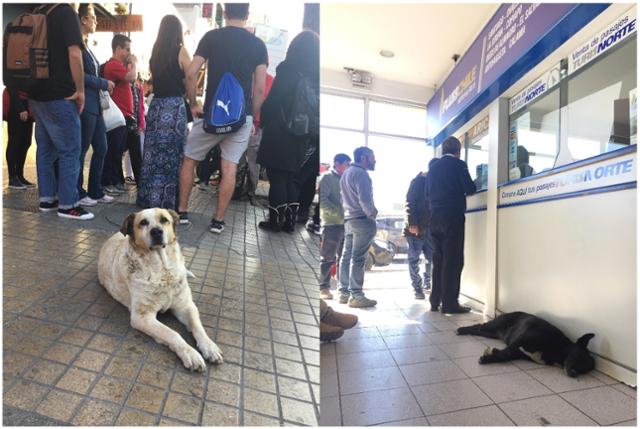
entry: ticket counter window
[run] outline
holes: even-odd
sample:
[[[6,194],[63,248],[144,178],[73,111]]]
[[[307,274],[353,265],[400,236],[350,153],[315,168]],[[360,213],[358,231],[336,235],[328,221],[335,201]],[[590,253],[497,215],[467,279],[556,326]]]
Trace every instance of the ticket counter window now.
[[[477,190],[483,190],[487,189],[488,181],[489,155],[489,145],[488,128],[478,135],[473,135],[473,132],[468,132],[466,138],[466,162],[471,176],[474,180]],[[487,127],[488,125],[488,117],[487,119]]]
[[[513,180],[532,175],[553,168],[560,144],[560,89],[557,87],[511,116],[509,126],[509,179]]]
[[[569,78],[568,89],[568,150],[575,161],[587,158],[635,144],[636,124],[637,118],[635,105],[637,78],[637,37],[633,38],[600,59],[594,60],[593,64],[588,65]]]

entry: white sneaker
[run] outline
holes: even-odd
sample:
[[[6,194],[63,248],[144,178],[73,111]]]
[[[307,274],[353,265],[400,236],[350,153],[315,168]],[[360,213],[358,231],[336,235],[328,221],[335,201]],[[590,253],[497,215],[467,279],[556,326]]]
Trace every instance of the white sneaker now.
[[[104,196],[96,201],[98,202],[108,204],[113,202],[114,201],[114,197],[110,196],[111,195],[104,194]]]
[[[80,200],[79,203],[80,205],[89,207],[98,205],[98,201],[89,197],[90,196],[86,196]]]

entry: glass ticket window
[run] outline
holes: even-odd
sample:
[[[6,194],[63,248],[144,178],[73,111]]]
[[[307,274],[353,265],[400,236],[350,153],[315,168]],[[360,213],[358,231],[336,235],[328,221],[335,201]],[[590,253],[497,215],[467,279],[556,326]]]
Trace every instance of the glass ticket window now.
[[[593,62],[569,77],[568,88],[568,140],[567,144],[569,152],[574,161],[587,158],[635,144],[637,115],[635,104],[637,80],[637,36],[634,37]]]
[[[489,157],[489,142],[488,131],[489,117],[487,116],[473,126],[466,134],[465,139],[460,141],[465,145],[465,158],[470,174],[474,181],[477,190],[483,190],[487,189],[488,181]]]
[[[554,163],[560,148],[560,88],[559,86],[510,116],[509,123],[509,180],[513,180],[545,171],[554,167]]]

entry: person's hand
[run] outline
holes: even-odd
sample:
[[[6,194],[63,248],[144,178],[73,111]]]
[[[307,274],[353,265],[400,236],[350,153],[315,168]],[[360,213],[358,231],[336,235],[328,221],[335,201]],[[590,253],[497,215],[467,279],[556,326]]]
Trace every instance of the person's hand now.
[[[84,108],[85,100],[84,92],[80,92],[76,91],[71,96],[66,98],[66,100],[74,101],[76,104],[78,109],[78,113],[81,114]]]
[[[414,235],[418,235],[418,226],[416,225],[410,225],[409,228],[409,232]]]
[[[201,106],[196,103],[194,104],[196,105],[191,105],[191,110],[193,118],[202,118],[203,116],[204,115],[202,106]]]
[[[109,94],[112,94],[115,87],[115,83],[113,81],[109,80],[108,81],[108,90]]]
[[[21,121],[26,122],[28,119],[28,112],[26,111],[24,111],[19,113],[19,117]]]
[[[137,58],[134,54],[130,54],[128,58],[128,64],[131,65],[136,65],[137,63]]]
[[[255,136],[256,135],[256,131],[257,129],[255,123],[252,123],[251,136]]]

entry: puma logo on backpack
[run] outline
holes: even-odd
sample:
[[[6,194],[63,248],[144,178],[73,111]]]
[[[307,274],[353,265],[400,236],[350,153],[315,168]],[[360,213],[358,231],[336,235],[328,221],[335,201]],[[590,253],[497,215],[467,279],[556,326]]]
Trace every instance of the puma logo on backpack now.
[[[205,132],[215,134],[226,134],[238,131],[246,122],[246,114],[244,90],[234,75],[227,71],[223,75],[216,89],[215,95],[209,104],[205,113],[203,124]]]
[[[3,44],[4,51],[3,68],[4,84],[28,93],[38,81],[49,79],[49,52],[47,44],[47,17],[59,4],[53,5],[43,5],[37,8],[31,13],[21,14],[8,24],[4,31]]]
[[[229,116],[228,104],[229,105],[231,101],[230,99],[226,104],[221,100],[216,100],[216,106],[218,107],[222,107],[224,110],[227,116]]]

